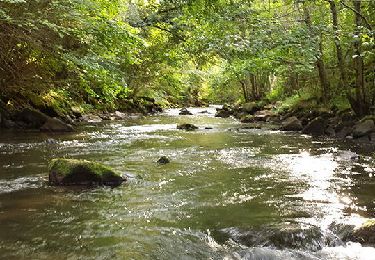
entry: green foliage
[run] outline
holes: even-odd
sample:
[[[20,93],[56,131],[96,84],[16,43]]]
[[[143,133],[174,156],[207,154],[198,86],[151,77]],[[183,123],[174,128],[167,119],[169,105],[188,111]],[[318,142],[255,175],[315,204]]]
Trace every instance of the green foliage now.
[[[357,90],[354,45],[360,41],[361,51],[360,55],[363,59],[365,87],[363,95],[368,103],[375,103],[374,69],[375,64],[374,39],[374,4],[370,1],[361,3],[362,26],[357,26],[354,21],[356,15],[350,2],[336,1],[339,25],[338,32],[333,28],[329,1],[324,0],[314,1],[239,1],[175,0],[171,1],[91,0],[46,1],[42,0],[0,0],[0,87],[3,91],[1,99],[22,98],[26,100],[36,96],[46,104],[56,107],[63,113],[72,104],[87,104],[85,106],[113,109],[124,99],[133,100],[143,96],[153,97],[165,106],[179,104],[200,104],[205,101],[224,103],[246,102],[266,98],[272,101],[284,99],[287,107],[299,99],[304,91],[318,99],[325,97],[335,106],[344,108],[348,106],[348,96]],[[336,48],[338,42],[345,56],[343,62],[346,77],[345,85],[340,76]],[[317,61],[323,61],[330,87],[323,93],[321,86],[321,73],[317,66]],[[307,23],[306,11],[311,22]]]

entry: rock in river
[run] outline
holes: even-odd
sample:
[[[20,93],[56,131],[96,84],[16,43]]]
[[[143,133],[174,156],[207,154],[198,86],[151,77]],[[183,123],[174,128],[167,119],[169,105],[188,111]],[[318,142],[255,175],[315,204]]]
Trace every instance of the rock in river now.
[[[365,121],[357,123],[354,127],[353,132],[353,136],[354,138],[358,138],[366,135],[370,133],[371,132],[375,131],[375,125],[373,120],[365,120]]]
[[[284,122],[283,120],[282,125],[281,130],[288,131],[299,131],[303,129],[301,121],[296,117],[294,116],[291,117],[288,117]]]
[[[118,186],[127,179],[121,176],[108,167],[96,162],[92,162],[84,160],[68,159],[55,159],[50,162],[49,168],[49,183],[52,185],[86,185],[88,186],[99,185]]]
[[[72,126],[69,124],[67,124],[60,120],[56,118],[48,118],[47,120],[40,128],[41,131],[61,132],[70,132],[74,130]]]
[[[327,121],[322,117],[318,117],[314,119],[309,123],[307,125],[302,131],[303,134],[309,134],[313,136],[320,136],[325,134],[325,130],[327,125]]]
[[[375,246],[375,220],[367,220],[363,225],[358,228],[354,229],[345,239],[346,240],[360,243],[363,245],[371,246]]]
[[[162,165],[170,163],[170,161],[166,156],[162,156],[158,159],[157,163]]]
[[[194,115],[186,108],[182,108],[179,113],[179,115]]]
[[[182,124],[177,125],[177,129],[189,131],[192,131],[198,129],[198,127],[192,124],[186,123]]]

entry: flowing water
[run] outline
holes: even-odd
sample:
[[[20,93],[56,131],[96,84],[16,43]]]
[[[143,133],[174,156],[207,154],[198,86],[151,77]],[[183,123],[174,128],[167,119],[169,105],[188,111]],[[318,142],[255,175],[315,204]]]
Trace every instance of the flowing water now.
[[[370,152],[349,142],[325,139],[316,139],[298,134],[249,128],[233,119],[215,118],[213,107],[205,109],[192,109],[193,116],[178,116],[178,110],[169,110],[164,114],[102,124],[81,126],[77,134],[51,135],[43,133],[23,133],[1,132],[0,139],[0,258],[9,259],[375,259],[375,249],[355,243],[342,243],[336,228],[340,223],[358,225],[366,219],[375,217],[375,163]],[[50,187],[47,182],[49,159],[60,157],[94,160],[110,166],[129,177],[127,184],[116,188],[101,187],[90,189],[59,187]],[[198,131],[188,132],[176,129],[176,123],[193,123],[200,127]],[[155,162],[163,155],[171,159],[171,164],[159,165]]]

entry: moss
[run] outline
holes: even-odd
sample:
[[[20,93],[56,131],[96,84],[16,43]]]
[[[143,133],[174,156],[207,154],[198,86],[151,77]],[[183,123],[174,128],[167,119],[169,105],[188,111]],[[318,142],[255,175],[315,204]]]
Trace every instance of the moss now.
[[[49,168],[49,180],[51,184],[56,185],[106,185],[115,186],[121,184],[124,180],[120,175],[115,172],[110,168],[99,163],[84,160],[68,159],[55,159],[50,162]]]

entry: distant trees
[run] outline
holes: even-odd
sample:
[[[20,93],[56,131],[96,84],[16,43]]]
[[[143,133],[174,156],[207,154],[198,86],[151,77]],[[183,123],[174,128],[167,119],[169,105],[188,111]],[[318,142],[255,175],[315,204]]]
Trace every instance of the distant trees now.
[[[168,104],[187,102],[199,104],[198,99],[209,99],[216,102],[229,102],[258,100],[264,98],[282,99],[292,95],[307,93],[327,106],[350,106],[359,116],[370,113],[375,101],[374,1],[326,0],[304,0],[242,1],[175,0],[171,1],[89,0],[52,1],[48,0],[0,0],[0,83],[2,100],[18,95],[26,97],[46,95],[52,91],[57,92],[66,97],[96,104],[114,104],[117,99],[151,96]]]

